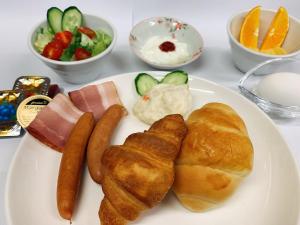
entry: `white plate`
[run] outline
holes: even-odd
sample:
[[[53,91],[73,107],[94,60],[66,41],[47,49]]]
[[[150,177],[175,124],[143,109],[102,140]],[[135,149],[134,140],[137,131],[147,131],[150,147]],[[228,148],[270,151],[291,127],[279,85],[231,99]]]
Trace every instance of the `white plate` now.
[[[228,201],[218,208],[204,213],[192,213],[181,206],[172,193],[157,207],[143,214],[134,224],[153,225],[157,224],[188,225],[222,225],[226,224],[235,225],[294,225],[298,223],[300,197],[299,178],[295,162],[284,140],[270,119],[252,103],[240,95],[228,89],[202,79],[192,77],[189,82],[193,97],[194,108],[199,108],[205,103],[215,101],[227,103],[235,109],[245,121],[254,147],[254,169]],[[69,221],[61,219],[56,208],[56,183],[61,155],[40,143],[27,134],[23,139],[13,159],[8,176],[6,191],[6,213],[8,225],[68,225]],[[143,130],[148,127],[137,120],[132,114],[131,109],[137,98],[134,86],[133,80],[137,73],[131,73],[96,81],[101,82],[108,80],[114,80],[122,100],[129,111],[129,116],[123,120],[112,142],[121,144],[130,133]],[[100,187],[92,181],[86,169],[85,171],[77,207],[73,218],[72,225],[99,225],[98,210],[103,194]],[[162,74],[157,71],[157,75]]]

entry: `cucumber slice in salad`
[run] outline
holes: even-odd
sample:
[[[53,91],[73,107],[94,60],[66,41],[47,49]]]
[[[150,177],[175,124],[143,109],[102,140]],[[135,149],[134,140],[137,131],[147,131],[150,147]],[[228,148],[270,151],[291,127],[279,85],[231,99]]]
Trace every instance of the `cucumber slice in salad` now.
[[[161,81],[161,83],[170,84],[178,85],[182,84],[186,84],[188,81],[188,74],[186,72],[179,70],[175,71],[174,71],[167,74],[165,76]]]
[[[135,85],[137,93],[142,96],[144,95],[156,85],[160,82],[154,78],[150,75],[145,73],[140,73],[135,79]]]
[[[82,26],[83,22],[83,16],[81,12],[77,7],[73,6],[70,7],[64,10],[62,17],[62,28],[64,31],[68,31],[73,32],[79,27]]]
[[[54,33],[61,32],[62,30],[62,19],[63,13],[59,8],[55,7],[52,7],[47,10],[47,21],[49,25]]]

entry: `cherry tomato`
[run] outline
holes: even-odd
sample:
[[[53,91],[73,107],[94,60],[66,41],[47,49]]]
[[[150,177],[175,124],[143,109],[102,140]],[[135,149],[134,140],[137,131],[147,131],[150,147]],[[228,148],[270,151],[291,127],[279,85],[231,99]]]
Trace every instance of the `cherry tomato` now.
[[[78,27],[78,31],[81,33],[82,33],[86,35],[90,38],[93,39],[96,35],[95,31],[87,27]]]
[[[60,58],[63,52],[63,46],[62,42],[58,41],[52,41],[48,43],[43,50],[42,55],[50,59],[57,60]]]
[[[63,47],[63,48],[67,48],[71,42],[72,40],[73,34],[69,31],[62,31],[64,32],[59,32],[55,34],[54,40],[56,41],[60,41],[62,43]]]
[[[91,57],[91,53],[85,49],[83,48],[77,48],[75,51],[75,59],[77,60],[81,60],[86,59],[90,57]]]

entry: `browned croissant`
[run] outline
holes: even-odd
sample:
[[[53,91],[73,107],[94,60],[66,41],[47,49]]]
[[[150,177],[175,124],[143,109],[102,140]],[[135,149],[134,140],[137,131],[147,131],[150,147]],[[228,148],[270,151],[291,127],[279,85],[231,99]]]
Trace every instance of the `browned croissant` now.
[[[176,176],[173,188],[179,200],[184,206],[193,211],[202,211],[216,206],[230,196],[234,191],[243,177],[249,173],[252,169],[253,149],[244,123],[237,113],[233,109],[227,105],[219,103],[209,103],[201,108],[192,112],[187,121],[188,128],[188,132],[183,142],[181,152],[176,162]]]
[[[174,161],[180,149],[181,143],[187,131],[183,118],[179,115],[169,115],[153,124],[149,130],[142,133],[136,133],[132,134],[128,137],[123,145],[109,147],[104,153],[102,160],[103,172],[102,189],[105,195],[100,207],[99,214],[102,225],[123,225],[136,219],[142,211],[155,206],[163,199],[173,183],[174,179]]]

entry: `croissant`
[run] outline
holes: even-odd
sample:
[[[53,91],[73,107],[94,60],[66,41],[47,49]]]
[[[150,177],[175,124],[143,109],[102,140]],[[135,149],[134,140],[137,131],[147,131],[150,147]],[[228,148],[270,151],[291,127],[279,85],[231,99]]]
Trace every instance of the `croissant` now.
[[[201,211],[215,207],[232,195],[244,176],[245,176],[252,170],[253,150],[244,122],[234,110],[227,105],[220,103],[208,103],[200,109],[193,111],[187,120],[188,132],[182,144],[181,152],[177,158],[175,168],[176,174],[173,189],[180,202],[187,208],[192,211]]]
[[[102,169],[103,173],[102,188],[104,195],[99,211],[100,220],[102,225],[123,225],[134,220],[139,216],[141,212],[157,205],[164,197],[173,184],[175,172],[174,169],[174,162],[180,150],[181,143],[187,131],[182,115],[169,115],[154,123],[149,130],[142,133],[135,133],[128,136],[123,145],[116,146],[112,146],[105,150],[102,160]]]

